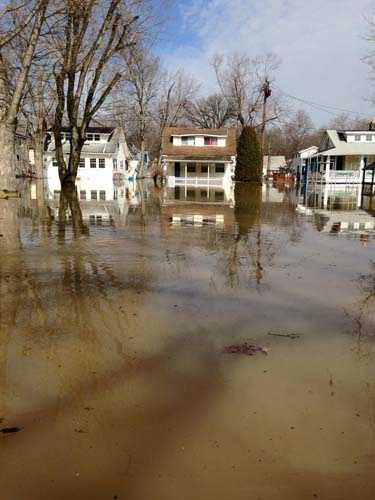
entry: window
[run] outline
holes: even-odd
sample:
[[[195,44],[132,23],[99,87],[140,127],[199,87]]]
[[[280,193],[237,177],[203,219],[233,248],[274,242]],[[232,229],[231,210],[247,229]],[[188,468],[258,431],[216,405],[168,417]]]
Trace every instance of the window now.
[[[97,200],[97,191],[95,190],[91,190],[91,200]]]
[[[85,159],[83,158],[81,158],[79,162],[79,168],[85,168]]]
[[[105,201],[106,199],[106,191],[104,190],[100,190],[99,192],[99,196],[100,200]]]
[[[122,159],[120,162],[120,168],[122,171],[124,167],[124,163]]]
[[[86,137],[86,141],[93,141],[93,134],[87,134]]]
[[[128,171],[128,160],[125,160],[125,171]]]
[[[105,159],[103,158],[99,158],[99,168],[105,168]]]
[[[208,165],[206,164],[202,164],[200,168],[201,172],[202,173],[206,173],[207,175],[208,171]]]
[[[86,192],[85,190],[81,190],[80,193],[80,199],[82,200],[86,200]]]
[[[201,190],[200,195],[201,199],[203,200],[207,200],[208,198],[208,191],[206,190]]]
[[[64,137],[66,141],[69,141],[71,138],[71,134],[72,133],[68,132],[64,134]]]
[[[100,141],[101,139],[101,138],[100,134],[95,134],[94,137],[95,142],[96,141]]]
[[[367,141],[370,142],[373,140],[373,136],[371,135],[367,135],[366,138]]]
[[[96,168],[96,158],[91,158],[90,161],[90,168]]]
[[[114,190],[113,196],[114,200],[117,200],[118,198],[118,191],[119,190],[115,189]]]
[[[56,158],[53,158],[52,160],[52,164],[54,167],[58,167],[58,163]]]
[[[222,191],[215,191],[215,202],[220,202],[224,201],[224,192]]]
[[[187,167],[187,172],[190,173],[195,173],[196,171],[196,165],[194,164],[188,164]]]
[[[186,136],[181,138],[182,145],[193,146],[195,145],[195,137],[193,136]]]
[[[58,200],[60,196],[60,191],[58,190],[54,190],[54,200]]]
[[[225,165],[223,164],[216,164],[215,167],[215,172],[218,173],[224,173],[225,171]]]
[[[113,170],[116,171],[117,171],[117,159],[113,159]]]
[[[361,135],[357,135],[359,134],[355,135],[355,141],[359,142],[360,140],[361,142]]]
[[[204,140],[204,145],[207,146],[217,146],[218,144],[218,138],[216,137],[205,137]]]
[[[192,201],[190,200],[195,200],[195,196],[196,192],[194,189],[187,189],[186,194],[186,199]]]

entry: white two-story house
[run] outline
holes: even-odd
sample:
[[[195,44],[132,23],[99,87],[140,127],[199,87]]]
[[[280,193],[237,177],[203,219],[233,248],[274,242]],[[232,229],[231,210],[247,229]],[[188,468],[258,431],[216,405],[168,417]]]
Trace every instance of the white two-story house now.
[[[97,200],[101,201],[116,200],[117,193],[114,187],[114,178],[120,186],[122,181],[136,178],[137,161],[132,160],[123,130],[119,128],[103,127],[90,127],[87,132],[85,144],[82,151],[76,182],[78,194],[81,200]],[[50,199],[58,196],[60,192],[60,183],[57,162],[55,156],[55,145],[52,132],[47,136],[45,154],[45,173],[48,183],[48,195]],[[70,154],[70,132],[69,128],[63,128],[63,149],[66,156]]]
[[[324,183],[349,184],[361,184],[365,166],[375,161],[375,131],[368,130],[354,131],[325,130],[323,137],[317,152],[311,157],[310,166],[312,173],[317,172],[317,179]],[[315,156],[316,162],[312,161]]]
[[[179,128],[167,128],[164,132],[162,140],[162,155],[161,159],[164,174],[170,187],[181,186],[219,187],[225,189],[230,189],[235,172],[236,156],[236,130],[231,128],[214,129]]]

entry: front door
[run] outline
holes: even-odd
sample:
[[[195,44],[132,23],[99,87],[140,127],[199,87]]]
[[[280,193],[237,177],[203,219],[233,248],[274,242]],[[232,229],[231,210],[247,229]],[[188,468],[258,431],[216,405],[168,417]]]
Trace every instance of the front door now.
[[[181,177],[181,166],[179,162],[175,162],[174,171],[175,169],[175,177]]]

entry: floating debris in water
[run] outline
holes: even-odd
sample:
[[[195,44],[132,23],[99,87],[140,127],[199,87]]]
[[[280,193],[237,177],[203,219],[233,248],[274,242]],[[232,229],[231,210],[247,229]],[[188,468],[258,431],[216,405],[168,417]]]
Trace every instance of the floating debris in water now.
[[[292,339],[294,340],[300,338],[301,335],[300,334],[292,333],[276,333],[268,332],[268,335],[273,336],[282,337]]]
[[[20,432],[22,429],[18,427],[9,427],[11,428],[6,428],[0,429],[0,432],[4,434],[8,434]]]
[[[246,342],[242,344],[237,344],[226,346],[223,351],[224,353],[231,354],[243,354],[245,355],[252,356],[258,353],[261,353],[266,355],[268,354],[268,350],[267,349],[260,346],[249,344]]]

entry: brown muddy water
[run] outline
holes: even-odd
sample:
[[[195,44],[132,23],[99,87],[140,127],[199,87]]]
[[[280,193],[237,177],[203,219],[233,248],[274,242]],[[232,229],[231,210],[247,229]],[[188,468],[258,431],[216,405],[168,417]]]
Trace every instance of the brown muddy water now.
[[[297,211],[293,193],[281,188],[237,188],[235,203],[220,191],[154,189],[147,186],[134,186],[109,201],[84,201],[73,209],[74,217],[64,219],[57,199],[44,200],[39,186],[26,186],[22,200],[0,200],[1,295],[0,408],[0,498],[6,500],[244,500],[375,499],[375,242],[371,216],[360,211]],[[226,346],[245,342],[269,350],[251,356],[223,353]]]

